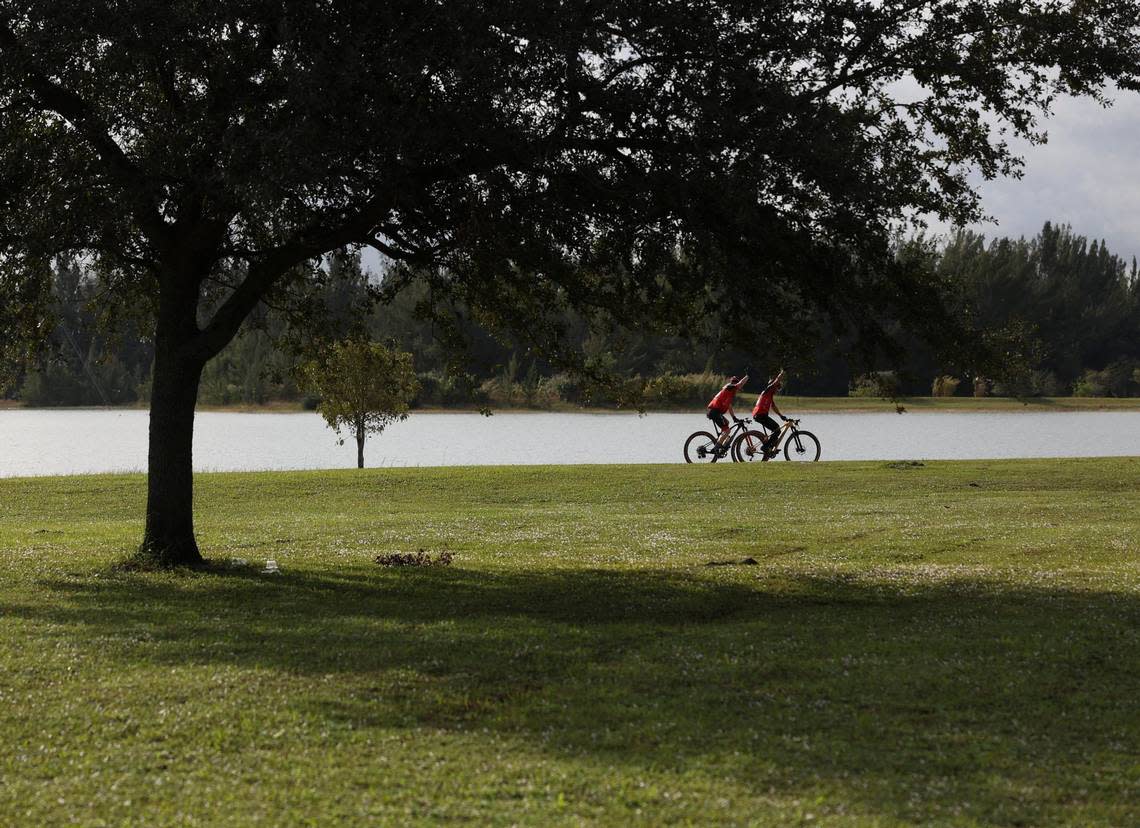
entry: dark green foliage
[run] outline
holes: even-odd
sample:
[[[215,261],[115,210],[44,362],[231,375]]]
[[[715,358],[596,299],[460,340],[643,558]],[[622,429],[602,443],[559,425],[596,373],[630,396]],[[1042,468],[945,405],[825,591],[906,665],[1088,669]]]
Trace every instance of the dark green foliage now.
[[[1033,240],[987,239],[969,230],[955,233],[941,246],[931,248],[930,268],[954,291],[974,333],[1003,356],[1004,374],[991,389],[999,396],[1138,396],[1140,387],[1140,281],[1124,261],[1069,229],[1049,224]],[[392,339],[416,356],[421,388],[415,406],[548,406],[558,403],[613,404],[618,397],[566,374],[512,336],[492,337],[467,316],[457,322],[462,347],[452,351],[437,322],[416,311],[429,297],[428,285],[418,281],[363,317],[352,310],[366,304],[368,279],[357,252],[340,251],[324,265],[323,314],[342,328],[362,327],[376,339]],[[767,376],[776,367],[765,337],[758,337],[753,348],[728,348],[717,325],[700,319],[684,337],[625,330],[602,337],[577,314],[567,311],[561,321],[571,345],[621,377],[644,379],[640,402],[651,407],[700,407],[724,382],[721,374],[751,364]],[[72,265],[57,266],[52,300],[58,325],[53,337],[57,359],[25,378],[18,396],[31,405],[102,404],[101,388],[114,403],[147,398],[151,348],[134,334],[109,341],[95,330],[96,318],[87,306],[98,278],[90,272],[79,279]],[[204,369],[198,400],[215,406],[301,399],[293,374],[295,341],[282,314],[257,313],[230,346]],[[889,388],[868,379],[855,362],[822,342],[792,362],[791,393],[814,395],[925,393],[948,371],[958,371],[957,395],[971,395],[974,375],[965,360],[941,362],[916,342],[891,364],[896,366]],[[68,338],[75,341],[86,359],[77,359]],[[956,393],[943,380],[942,395]],[[1045,255],[1052,256],[1047,271],[1041,265]]]
[[[200,403],[211,405],[259,405],[274,400],[291,400],[299,398],[301,393],[292,374],[292,361],[288,353],[276,347],[270,335],[263,330],[253,329],[240,333],[222,353],[205,367],[199,390],[198,399]]]
[[[51,329],[52,287],[50,268],[43,261],[16,255],[0,256],[0,396],[6,396],[12,393],[22,377],[27,365],[41,348]]]
[[[1007,371],[1003,389],[1010,395],[1039,395],[1070,391],[1085,371],[1100,371],[1116,364],[1114,381],[1103,384],[1104,395],[1125,396],[1132,394],[1130,363],[1140,359],[1140,282],[1134,269],[1100,243],[1074,233],[1069,227],[1046,223],[1038,236],[1029,240],[995,239],[987,245],[983,235],[962,230],[952,235],[938,260],[938,271],[961,290],[963,313],[969,315],[971,324],[1006,354]]]
[[[1096,94],[1107,79],[1127,89],[1136,85],[1136,3],[1104,2],[1039,6],[1000,0],[908,3],[694,2],[684,4],[500,2],[476,4],[262,2],[218,5],[150,0],[64,4],[46,0],[0,2],[1,253],[6,256],[86,251],[113,273],[107,298],[150,314],[168,301],[211,311],[181,337],[186,356],[203,361],[220,351],[260,300],[303,302],[320,280],[304,262],[349,243],[374,245],[396,259],[427,267],[434,313],[456,300],[484,325],[512,329],[562,361],[575,361],[557,339],[565,307],[598,308],[621,320],[676,330],[698,315],[719,314],[730,342],[748,342],[760,327],[782,357],[811,330],[852,328],[869,347],[889,332],[875,318],[880,311],[900,319],[935,306],[930,286],[891,257],[890,223],[914,211],[967,221],[980,213],[966,174],[975,167],[988,177],[1016,170],[1018,163],[992,123],[1034,138],[1035,118],[1056,93]]]
[[[1131,397],[1140,396],[1140,359],[1121,359],[1110,364],[1100,371],[1086,370],[1073,386],[1074,396],[1098,396]]]
[[[149,344],[141,338],[136,327],[128,321],[123,321],[118,331],[111,336],[99,322],[105,312],[100,306],[105,286],[97,275],[73,260],[61,258],[50,270],[49,295],[44,298],[43,315],[51,324],[45,326],[41,350],[35,359],[25,360],[17,396],[27,404],[37,406],[66,405],[113,405],[134,403],[145,389],[153,354]]]

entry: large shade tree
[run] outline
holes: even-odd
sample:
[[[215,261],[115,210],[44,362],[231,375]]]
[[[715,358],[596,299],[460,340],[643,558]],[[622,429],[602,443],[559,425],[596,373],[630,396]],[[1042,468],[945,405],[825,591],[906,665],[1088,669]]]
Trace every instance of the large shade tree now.
[[[1038,118],[1057,94],[1096,95],[1109,83],[1132,89],[1137,82],[1137,3],[867,0],[463,0],[240,0],[208,4],[192,0],[0,0],[0,301],[43,306],[44,263],[59,254],[78,255],[101,270],[105,305],[150,320],[155,348],[144,553],[168,565],[200,561],[192,524],[191,441],[196,392],[203,366],[222,350],[260,303],[302,298],[317,279],[305,264],[345,245],[370,245],[432,282],[432,301],[458,300],[489,325],[510,325],[539,339],[551,333],[542,316],[564,304],[639,320],[717,311],[740,336],[753,330],[762,306],[766,342],[796,331],[807,313],[867,328],[885,308],[904,320],[923,306],[926,285],[895,266],[888,244],[894,222],[916,213],[969,222],[980,214],[969,172],[992,176],[1017,171],[1006,135],[1034,136]],[[24,333],[37,331],[36,313],[5,308],[1,319]]]

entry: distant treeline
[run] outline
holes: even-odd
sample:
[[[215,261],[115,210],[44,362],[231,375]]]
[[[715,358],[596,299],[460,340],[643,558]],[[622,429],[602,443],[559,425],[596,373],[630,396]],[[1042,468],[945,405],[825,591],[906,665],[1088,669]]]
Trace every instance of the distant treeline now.
[[[951,288],[960,311],[978,336],[1017,334],[1010,356],[1022,369],[996,381],[955,375],[918,342],[904,349],[905,357],[877,364],[878,371],[853,373],[837,343],[804,343],[810,358],[794,368],[787,393],[826,396],[857,394],[943,395],[985,393],[1006,396],[1140,396],[1140,285],[1135,258],[1129,263],[1109,251],[1104,244],[1073,233],[1069,227],[1047,224],[1034,239],[987,239],[964,229],[935,246],[921,240],[909,242],[927,246],[931,269]],[[392,341],[413,353],[422,388],[417,406],[549,407],[560,404],[611,405],[613,398],[515,344],[492,337],[472,322],[461,323],[466,348],[459,371],[450,341],[420,312],[429,288],[414,283],[358,321],[371,336]],[[108,326],[99,317],[99,279],[72,261],[55,265],[56,320],[50,359],[24,371],[4,395],[35,406],[136,404],[148,400],[152,347],[130,319]],[[566,319],[572,342],[626,383],[649,407],[697,407],[707,402],[727,374],[754,365],[757,373],[769,373],[776,367],[759,342],[753,353],[725,348],[711,330],[698,330],[685,337],[626,332],[616,338],[598,334],[580,320]],[[292,376],[297,351],[279,346],[288,327],[267,310],[204,370],[199,402],[214,405],[254,405],[277,401],[307,402]],[[368,284],[358,252],[345,251],[330,258],[327,303],[331,313],[344,315]]]

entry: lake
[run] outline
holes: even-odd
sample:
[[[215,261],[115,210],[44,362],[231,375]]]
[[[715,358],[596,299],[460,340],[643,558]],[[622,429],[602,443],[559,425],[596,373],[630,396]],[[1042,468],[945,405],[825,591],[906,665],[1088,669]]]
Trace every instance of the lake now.
[[[365,459],[367,466],[413,466],[523,464],[683,463],[682,444],[690,432],[708,427],[701,411],[690,414],[544,413],[499,413],[487,418],[476,413],[418,413],[367,441]],[[1140,455],[1140,412],[1026,412],[806,413],[800,427],[817,434],[823,446],[821,460],[966,459]],[[117,409],[0,409],[0,477],[144,470],[146,466],[148,411]],[[355,466],[355,443],[338,445],[334,434],[315,413],[250,413],[204,412],[197,414],[195,432],[195,468],[200,471],[340,468]]]

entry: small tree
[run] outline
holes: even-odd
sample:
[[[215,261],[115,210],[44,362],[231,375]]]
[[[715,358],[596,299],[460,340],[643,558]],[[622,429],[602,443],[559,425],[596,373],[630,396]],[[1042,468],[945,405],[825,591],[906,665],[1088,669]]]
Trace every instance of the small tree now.
[[[411,401],[419,389],[410,353],[389,348],[380,343],[351,339],[329,345],[319,356],[304,363],[300,370],[303,387],[320,397],[317,410],[337,433],[343,445],[342,429],[348,430],[356,440],[358,451],[358,468],[364,468],[364,445],[368,433],[380,434],[391,422],[407,419]]]

